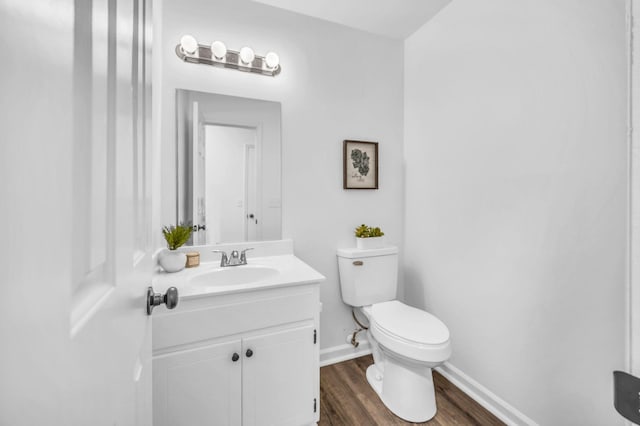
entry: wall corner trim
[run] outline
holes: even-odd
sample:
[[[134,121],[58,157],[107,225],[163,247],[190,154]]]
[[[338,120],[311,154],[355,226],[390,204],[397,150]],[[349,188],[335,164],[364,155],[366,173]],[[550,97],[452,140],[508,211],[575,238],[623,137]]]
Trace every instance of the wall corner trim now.
[[[445,363],[435,369],[457,387],[497,417],[508,425],[513,426],[523,425],[532,426],[538,426],[538,424],[476,381],[448,362]]]

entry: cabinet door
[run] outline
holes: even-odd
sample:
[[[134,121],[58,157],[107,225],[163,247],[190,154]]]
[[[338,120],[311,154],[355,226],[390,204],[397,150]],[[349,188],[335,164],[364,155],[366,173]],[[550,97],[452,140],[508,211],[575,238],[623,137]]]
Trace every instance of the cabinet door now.
[[[243,373],[242,377],[243,387],[243,426],[259,425],[264,426],[298,426],[313,423],[317,419],[315,411],[319,408],[318,395],[318,353],[317,346],[314,342],[314,326],[312,324],[279,331],[271,332],[255,337],[243,339]],[[246,356],[249,350],[253,352],[251,356]]]
[[[240,425],[241,421],[241,345],[240,340],[237,340],[153,357],[153,408],[154,426]],[[235,352],[239,355],[238,360],[234,362],[232,357]]]

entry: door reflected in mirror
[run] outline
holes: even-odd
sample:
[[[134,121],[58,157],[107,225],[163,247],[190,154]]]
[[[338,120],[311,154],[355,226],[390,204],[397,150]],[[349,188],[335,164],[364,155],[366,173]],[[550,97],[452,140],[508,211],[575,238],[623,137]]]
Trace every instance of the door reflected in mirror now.
[[[256,172],[255,167],[256,129],[231,126],[213,125],[206,125],[201,165],[204,169],[204,185],[193,185],[200,190],[193,195],[200,201],[200,208],[198,212],[201,216],[199,222],[206,224],[206,241],[255,241],[257,237],[258,219],[256,215]]]
[[[178,89],[177,94],[177,131],[178,171],[176,214],[180,222],[191,222],[195,228],[191,243],[197,245],[249,241],[281,239],[280,124],[280,103]]]

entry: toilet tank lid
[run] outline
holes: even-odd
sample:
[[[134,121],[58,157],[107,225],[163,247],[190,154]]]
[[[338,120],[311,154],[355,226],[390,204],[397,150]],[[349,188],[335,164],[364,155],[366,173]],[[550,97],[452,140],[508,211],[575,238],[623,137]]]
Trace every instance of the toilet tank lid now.
[[[359,258],[379,256],[394,254],[398,254],[398,248],[395,246],[388,246],[386,247],[370,249],[346,248],[341,248],[337,249],[337,256],[344,258]]]

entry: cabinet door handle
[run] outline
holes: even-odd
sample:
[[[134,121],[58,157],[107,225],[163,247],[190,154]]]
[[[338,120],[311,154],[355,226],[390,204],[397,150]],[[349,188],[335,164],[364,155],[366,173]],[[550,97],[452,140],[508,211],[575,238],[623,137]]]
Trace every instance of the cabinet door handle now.
[[[239,356],[238,353],[234,353],[232,356],[232,361],[235,362],[239,360]]]
[[[253,353],[254,352],[250,349],[249,348],[246,352],[246,357],[250,358],[251,356],[252,358]]]

